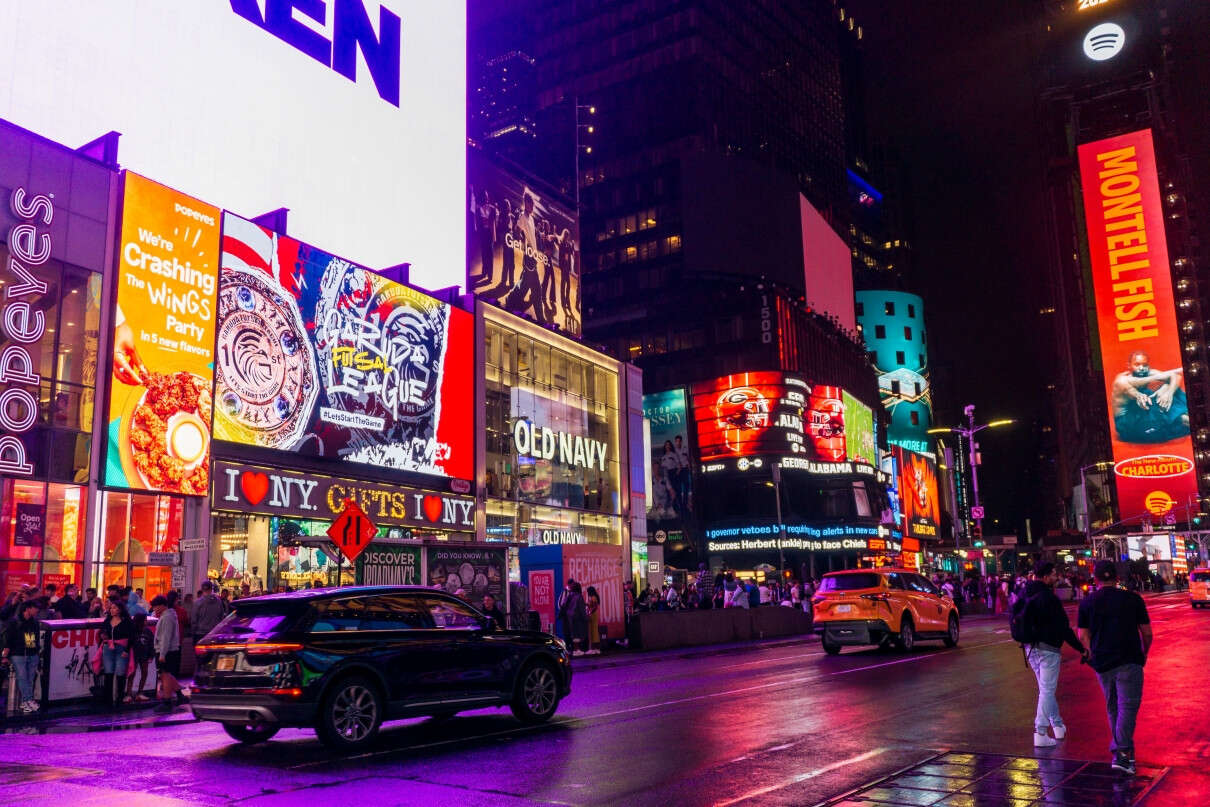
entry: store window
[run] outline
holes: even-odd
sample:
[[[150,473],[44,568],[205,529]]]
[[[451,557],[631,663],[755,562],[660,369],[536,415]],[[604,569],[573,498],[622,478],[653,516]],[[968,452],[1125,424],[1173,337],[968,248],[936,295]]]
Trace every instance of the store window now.
[[[178,553],[183,527],[185,502],[183,498],[107,491],[102,495],[101,538],[94,550],[93,584],[99,588],[114,585],[142,588],[147,599],[171,589],[172,566],[148,565],[149,553]]]
[[[87,503],[86,488],[73,485],[49,484],[25,480],[6,479],[2,482],[3,508],[0,512],[0,526],[4,533],[0,546],[0,579],[6,594],[25,586],[55,584],[61,588],[66,582],[82,585],[83,533]]]

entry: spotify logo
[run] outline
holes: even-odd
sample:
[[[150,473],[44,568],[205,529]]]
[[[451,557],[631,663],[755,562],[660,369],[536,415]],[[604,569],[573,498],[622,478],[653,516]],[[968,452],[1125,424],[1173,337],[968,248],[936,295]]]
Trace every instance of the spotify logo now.
[[[1126,34],[1122,27],[1115,23],[1109,22],[1099,24],[1089,30],[1084,39],[1083,48],[1085,55],[1090,59],[1096,61],[1106,61],[1116,56],[1123,50],[1126,40]]]

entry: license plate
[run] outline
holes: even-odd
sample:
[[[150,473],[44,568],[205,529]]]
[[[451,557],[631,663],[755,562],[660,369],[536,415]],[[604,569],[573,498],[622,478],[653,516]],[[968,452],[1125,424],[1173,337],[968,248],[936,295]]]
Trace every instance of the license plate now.
[[[852,609],[852,605],[837,605],[834,610],[838,613],[849,613]]]
[[[224,656],[217,659],[216,668],[217,671],[230,671],[234,670],[235,656]]]

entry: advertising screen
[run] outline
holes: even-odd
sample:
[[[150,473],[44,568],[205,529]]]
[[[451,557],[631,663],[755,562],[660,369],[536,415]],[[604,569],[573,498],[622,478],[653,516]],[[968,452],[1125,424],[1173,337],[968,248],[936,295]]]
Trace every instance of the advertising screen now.
[[[201,2],[146,2],[142,0],[0,2],[0,30],[6,34],[0,53],[0,117],[75,148],[111,131],[119,131],[121,164],[251,216],[289,207],[291,231],[307,240],[350,251],[354,259],[377,269],[411,261],[411,281],[432,289],[463,282],[465,156],[466,0],[409,3],[402,0],[220,0]]]
[[[874,415],[870,408],[845,391],[843,395],[846,433],[846,459],[861,462],[873,465],[878,465],[878,456],[874,428]]]
[[[763,455],[800,453],[808,451],[804,420],[812,390],[804,381],[776,372],[733,373],[715,380],[694,385],[692,389],[694,417],[698,436],[699,458],[704,464],[714,460]]]
[[[1106,393],[1121,519],[1148,516],[1162,516],[1198,493],[1180,346],[1151,130],[1143,130],[1078,147]]]
[[[217,341],[214,432],[216,439],[437,476],[467,479],[473,475],[473,316],[343,259],[228,213],[223,216],[221,268],[217,307]]]
[[[219,253],[220,210],[128,171],[125,178],[118,275],[111,391],[109,403],[106,484],[114,487],[198,495],[208,494],[216,299]]]
[[[894,450],[900,471],[900,498],[905,520],[905,535],[915,537],[937,537],[940,518],[937,469],[935,461],[925,456],[895,446]]]
[[[650,425],[651,447],[652,490],[648,502],[648,518],[659,521],[684,519],[692,511],[692,479],[685,390],[678,388],[673,390],[643,395],[643,415]]]
[[[487,302],[546,326],[577,337],[581,334],[580,252],[578,220],[573,209],[548,193],[497,167],[475,150],[467,151],[467,207],[469,218],[466,243],[467,289]]]

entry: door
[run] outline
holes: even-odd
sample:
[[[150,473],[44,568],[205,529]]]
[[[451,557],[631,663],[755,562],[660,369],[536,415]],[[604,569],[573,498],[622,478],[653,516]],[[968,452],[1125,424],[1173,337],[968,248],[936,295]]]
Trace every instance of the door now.
[[[918,617],[917,628],[924,632],[938,632],[947,629],[946,619],[948,603],[941,595],[939,590],[926,578],[918,574],[910,574],[907,581],[909,588],[913,589],[916,600],[916,609]]]
[[[447,668],[444,673],[450,691],[457,693],[456,697],[475,698],[486,698],[511,689],[511,684],[520,654],[513,640],[506,634],[484,628],[485,618],[460,600],[434,593],[424,595],[425,606],[435,630],[441,633],[450,651]]]

